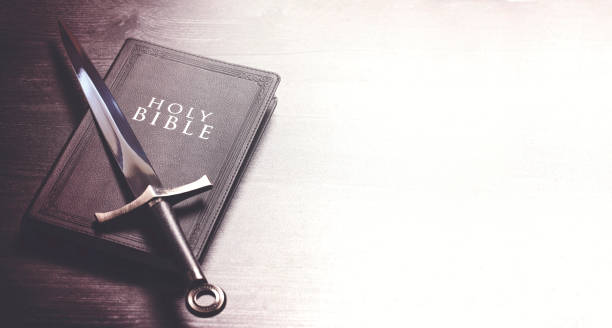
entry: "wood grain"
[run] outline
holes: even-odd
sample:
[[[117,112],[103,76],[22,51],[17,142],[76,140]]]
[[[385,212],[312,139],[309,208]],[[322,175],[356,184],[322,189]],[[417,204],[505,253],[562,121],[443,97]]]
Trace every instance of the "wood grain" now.
[[[608,87],[612,71],[611,5],[604,1],[313,1],[10,1],[0,6],[0,88],[2,95],[0,118],[0,325],[7,327],[302,327],[405,326],[426,327],[612,327],[610,313],[612,288],[611,194],[612,178],[612,119]],[[87,108],[68,69],[56,26],[56,19],[62,18],[81,42],[102,74],[106,72],[126,37],[136,38],[201,55],[277,72],[283,77],[277,93],[279,104],[203,263],[207,278],[223,286],[228,295],[228,307],[218,316],[202,320],[186,313],[176,277],[84,249],[75,249],[70,242],[20,234],[20,223],[27,206]]]

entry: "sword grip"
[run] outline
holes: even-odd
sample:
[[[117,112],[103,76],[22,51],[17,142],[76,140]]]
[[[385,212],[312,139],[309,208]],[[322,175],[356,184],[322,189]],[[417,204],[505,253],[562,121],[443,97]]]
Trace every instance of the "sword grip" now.
[[[190,283],[191,282],[204,279],[204,275],[202,273],[198,263],[194,257],[182,231],[175,218],[170,204],[166,201],[159,199],[149,203],[151,207],[151,211],[159,223],[163,235],[167,237],[167,242],[172,252],[172,254],[180,266],[186,270],[186,276]]]
[[[186,304],[189,310],[196,315],[205,316],[213,315],[221,311],[225,305],[225,294],[221,288],[208,283],[184,236],[183,232],[175,218],[170,204],[164,200],[159,198],[149,202],[151,212],[156,218],[163,233],[166,237],[168,245],[177,264],[184,269],[185,275],[190,284],[190,289],[186,296]],[[202,306],[196,302],[197,297],[203,294],[207,294],[212,296],[216,299],[211,305]]]

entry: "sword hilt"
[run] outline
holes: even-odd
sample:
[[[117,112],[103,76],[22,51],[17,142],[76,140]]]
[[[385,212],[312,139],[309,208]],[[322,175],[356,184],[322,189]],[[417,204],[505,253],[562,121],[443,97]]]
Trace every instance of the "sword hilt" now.
[[[164,188],[154,187],[150,185],[146,188],[144,192],[129,203],[117,209],[106,212],[96,212],[95,215],[96,219],[100,224],[128,213],[146,204],[158,201],[163,199],[171,203],[176,203],[188,198],[198,193],[210,190],[212,188],[212,184],[206,175],[205,175],[195,181],[176,188]]]
[[[148,186],[143,193],[131,202],[118,209],[102,213],[95,213],[96,221],[102,223],[132,211],[141,206],[147,204],[166,238],[171,251],[175,260],[184,270],[185,276],[189,282],[189,288],[185,298],[187,308],[194,314],[200,316],[212,316],[223,310],[226,302],[225,292],[218,286],[208,283],[201,270],[199,265],[192,252],[179,225],[176,221],[170,203],[178,202],[200,192],[210,190],[213,186],[205,174],[199,179],[193,182],[179,187],[168,189]],[[215,297],[214,301],[207,305],[202,305],[197,302],[197,298],[205,294]]]

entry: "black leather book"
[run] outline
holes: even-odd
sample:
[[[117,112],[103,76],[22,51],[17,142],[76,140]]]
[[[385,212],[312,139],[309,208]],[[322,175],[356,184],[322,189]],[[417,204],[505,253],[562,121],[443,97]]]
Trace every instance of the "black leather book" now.
[[[262,132],[276,105],[274,93],[280,79],[276,74],[188,54],[137,40],[130,39],[126,41],[105,79],[165,187],[179,186],[193,181],[206,174],[213,184],[212,190],[190,198],[174,206],[176,217],[195,255],[199,258],[213,235]],[[165,250],[163,239],[144,211],[137,211],[103,224],[95,224],[94,213],[112,210],[122,206],[133,199],[107,151],[89,110],[57,161],[26,215],[26,225],[39,231],[62,234],[63,238],[87,243],[105,250],[117,251],[122,255],[165,267],[172,267],[172,262]]]

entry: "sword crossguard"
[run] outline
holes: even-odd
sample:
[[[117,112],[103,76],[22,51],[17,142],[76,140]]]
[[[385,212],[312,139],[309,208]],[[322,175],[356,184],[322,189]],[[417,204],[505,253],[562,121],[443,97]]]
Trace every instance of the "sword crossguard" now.
[[[151,206],[155,205],[159,200],[163,199],[171,203],[176,203],[186,199],[198,193],[210,190],[213,186],[208,177],[205,175],[195,181],[176,188],[160,188],[149,185],[142,194],[129,203],[117,209],[106,212],[96,212],[95,214],[96,220],[100,223],[102,223],[123,215],[132,211],[145,204],[149,204]]]

